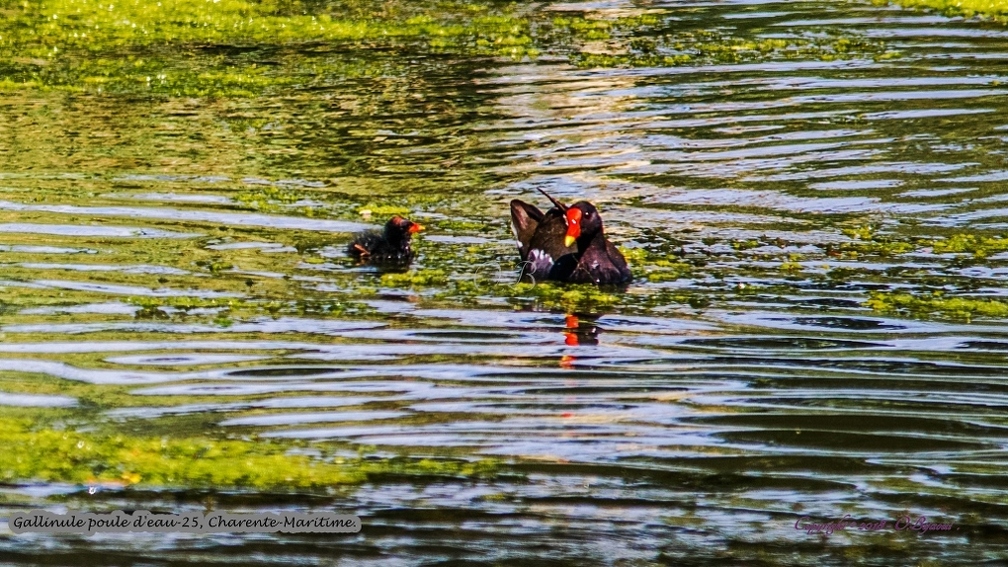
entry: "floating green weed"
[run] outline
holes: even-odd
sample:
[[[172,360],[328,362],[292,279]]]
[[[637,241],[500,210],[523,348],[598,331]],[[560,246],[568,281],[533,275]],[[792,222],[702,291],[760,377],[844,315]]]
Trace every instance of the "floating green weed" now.
[[[0,24],[0,89],[51,89],[95,93],[133,93],[185,97],[254,97],[273,89],[296,88],[335,76],[367,76],[381,73],[372,62],[357,57],[354,64],[336,63],[325,55],[332,46],[350,44],[359,50],[394,48],[481,57],[533,58],[544,52],[568,57],[581,67],[644,66],[674,66],[698,63],[758,61],[770,59],[822,59],[883,56],[887,53],[884,44],[841,32],[812,36],[746,37],[705,30],[686,32],[670,30],[671,19],[663,12],[619,18],[602,18],[577,15],[551,18],[534,12],[519,14],[515,5],[440,3],[424,7],[409,6],[393,0],[377,8],[344,10],[306,5],[296,1],[204,0],[163,0],[159,2],[100,0],[39,0],[9,5]],[[319,56],[309,56],[296,48],[310,46]]]
[[[635,36],[610,42],[604,50],[582,50],[571,55],[572,62],[580,67],[647,66],[676,66],[711,63],[737,63],[783,59],[812,59],[828,61],[836,59],[878,57],[887,53],[885,44],[862,37],[839,33],[811,36],[796,36],[785,38],[759,38],[731,36],[718,31],[701,30],[689,32],[667,33],[641,37]]]
[[[511,286],[510,293],[513,298],[531,298],[542,308],[558,310],[570,313],[586,313],[602,311],[619,303],[621,299],[620,295],[609,290],[586,284],[555,284],[551,282],[546,282],[537,284],[521,283]]]
[[[891,234],[886,234],[878,232],[876,227],[869,225],[858,225],[851,227],[843,228],[840,232],[854,240],[836,245],[827,245],[827,255],[851,259],[857,258],[864,255],[871,255],[885,257],[894,257],[918,250],[930,244],[929,240],[919,238],[907,239]]]
[[[647,279],[652,282],[673,281],[691,275],[694,269],[694,267],[687,263],[676,259],[655,259],[645,265],[636,266],[632,265],[631,266],[635,274],[642,272],[646,275]]]
[[[976,258],[981,259],[997,253],[1008,251],[1008,238],[998,237],[985,237],[974,234],[957,233],[943,240],[936,240],[932,243],[933,251],[937,253],[964,253],[971,254]]]
[[[321,299],[303,298],[296,300],[282,300],[231,298],[204,298],[184,296],[160,297],[128,297],[127,302],[139,307],[135,314],[137,318],[165,319],[189,316],[198,313],[211,315],[218,324],[230,324],[235,319],[249,319],[262,316],[277,317],[281,315],[348,316],[365,314],[373,311],[365,304],[345,299]]]
[[[309,199],[308,195],[302,192],[296,191],[281,187],[270,185],[258,187],[254,190],[243,191],[235,196],[235,200],[249,208],[265,212],[275,212],[288,209],[291,205]]]
[[[802,271],[802,265],[798,262],[791,260],[784,262],[780,265],[779,270],[786,273],[796,273]]]
[[[920,317],[938,316],[959,319],[970,320],[978,316],[994,318],[1008,318],[1008,302],[992,299],[973,299],[958,297],[946,297],[940,291],[927,295],[917,295],[899,292],[872,292],[866,306],[878,311],[905,314]]]
[[[0,441],[6,449],[0,453],[0,478],[4,482],[39,480],[50,482],[83,483],[110,482],[132,485],[224,489],[238,487],[281,490],[320,489],[340,485],[361,483],[376,475],[392,474],[423,475],[478,476],[492,473],[498,464],[488,460],[469,462],[442,460],[395,458],[377,459],[322,456],[317,458],[290,452],[298,445],[261,439],[250,441],[212,439],[207,437],[177,438],[136,436],[112,433],[89,433],[33,426],[30,419],[2,417],[0,421]]]
[[[325,13],[311,13],[297,2],[252,2],[244,0],[163,0],[159,2],[100,0],[44,0],[7,7],[0,22],[0,89],[34,88],[103,93],[136,91],[173,96],[255,96],[270,88],[295,86],[305,79],[291,67],[300,67],[301,57],[281,57],[281,67],[261,66],[244,58],[241,46],[253,46],[257,49],[312,44],[352,43],[362,48],[414,44],[437,50],[464,54],[521,57],[536,55],[528,20],[502,12],[492,13],[485,7],[458,6],[446,13],[430,8],[430,13],[397,18],[385,14],[357,12],[354,17]],[[313,67],[315,74],[344,70]]]
[[[1008,22],[1008,0],[895,0],[895,2],[906,7],[932,9],[953,16],[963,16],[967,17],[980,16],[988,16],[1001,22]],[[885,0],[874,0],[878,4],[887,4]]]
[[[53,58],[63,51],[76,49],[95,52],[159,45],[198,45],[215,44],[278,45],[311,41],[358,41],[377,38],[443,37],[489,37],[492,43],[501,38],[520,33],[527,27],[522,20],[498,15],[477,15],[464,24],[452,24],[425,14],[397,21],[376,18],[346,19],[327,14],[304,14],[302,10],[284,11],[274,2],[251,2],[244,0],[163,0],[156,2],[101,0],[47,0],[42,2],[23,3],[20,10],[13,9],[12,25],[5,29],[4,44],[31,46],[31,56]]]
[[[405,216],[410,213],[410,208],[404,205],[390,204],[381,204],[373,202],[368,203],[358,208],[358,214],[370,216],[383,222],[386,217],[390,217],[396,215]]]
[[[398,287],[415,288],[444,285],[448,280],[447,275],[443,270],[435,269],[428,269],[402,273],[386,273],[381,276],[381,281],[382,285],[390,287]]]

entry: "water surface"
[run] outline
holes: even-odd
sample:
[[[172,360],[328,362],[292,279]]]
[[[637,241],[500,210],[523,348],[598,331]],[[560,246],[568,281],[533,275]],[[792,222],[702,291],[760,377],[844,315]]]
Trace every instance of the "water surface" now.
[[[84,407],[90,420],[149,435],[198,434],[324,442],[366,455],[500,460],[500,473],[487,478],[394,476],[323,493],[104,487],[18,482],[1,487],[0,513],[24,508],[279,511],[337,510],[362,516],[362,533],[338,537],[241,534],[97,536],[0,535],[0,548],[12,564],[33,563],[42,548],[52,561],[104,565],[138,562],[380,564],[678,565],[893,564],[911,556],[941,564],[998,564],[1006,549],[1005,464],[1008,460],[1008,334],[999,318],[934,312],[892,313],[871,308],[872,292],[984,299],[1005,296],[1008,256],[934,251],[931,242],[963,234],[993,239],[1008,227],[1004,201],[1008,32],[999,26],[856,2],[672,2],[643,4],[614,2],[536,4],[544,16],[655,14],[669,31],[712,30],[757,40],[849,34],[883,46],[862,56],[615,67],[577,66],[561,51],[530,58],[461,57],[408,46],[396,51],[257,46],[229,55],[236,64],[291,62],[332,70],[364,60],[380,73],[320,77],[256,97],[131,96],[14,89],[0,94],[0,407]],[[566,201],[588,199],[600,205],[609,235],[629,254],[637,278],[625,292],[599,297],[548,286],[519,288],[506,204],[514,197],[542,204],[539,187]],[[353,265],[342,252],[351,234],[397,212],[426,224],[409,274],[386,274]],[[827,536],[795,527],[845,516],[868,520],[919,519],[954,524],[949,532],[850,529]],[[109,403],[19,390],[25,381],[116,388],[127,400]]]

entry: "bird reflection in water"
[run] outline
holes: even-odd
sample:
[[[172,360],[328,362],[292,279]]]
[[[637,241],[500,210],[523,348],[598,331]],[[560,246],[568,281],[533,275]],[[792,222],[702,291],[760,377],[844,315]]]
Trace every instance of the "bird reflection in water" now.
[[[598,340],[599,328],[595,325],[598,315],[587,317],[574,314],[568,314],[565,318],[565,327],[563,331],[565,338],[565,344],[572,347],[589,346],[598,345]],[[564,368],[573,368],[577,360],[577,356],[570,354],[564,354],[560,360],[560,366]]]

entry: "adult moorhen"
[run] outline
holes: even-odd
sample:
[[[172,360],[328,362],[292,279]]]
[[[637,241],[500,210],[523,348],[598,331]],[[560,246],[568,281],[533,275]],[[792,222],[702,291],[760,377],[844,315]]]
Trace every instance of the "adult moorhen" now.
[[[628,283],[633,277],[622,254],[605,236],[601,216],[591,203],[580,201],[570,206],[564,205],[540,189],[545,196],[555,205],[544,214],[536,207],[516,199],[511,201],[512,226],[518,241],[519,253],[523,262],[522,277],[529,275],[534,281],[551,280],[575,283],[593,283],[603,285]]]
[[[536,281],[550,279],[550,274],[557,259],[577,252],[577,248],[564,243],[567,227],[564,213],[568,208],[545,192],[540,190],[555,206],[544,213],[535,206],[516,199],[510,202],[512,227],[518,243],[519,254],[522,261],[522,277],[529,276]]]
[[[412,261],[411,238],[413,234],[424,229],[422,225],[396,215],[385,224],[383,231],[373,230],[363,232],[357,235],[348,247],[348,254],[359,261],[377,264],[407,264]]]

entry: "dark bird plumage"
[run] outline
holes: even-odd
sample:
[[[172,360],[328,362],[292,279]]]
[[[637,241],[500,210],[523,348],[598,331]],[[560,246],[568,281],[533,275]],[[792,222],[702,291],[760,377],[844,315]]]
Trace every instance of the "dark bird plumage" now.
[[[554,207],[544,213],[534,206],[517,199],[510,202],[512,227],[518,241],[519,253],[522,263],[522,276],[529,276],[536,281],[550,279],[550,273],[557,259],[577,252],[576,247],[564,245],[564,239],[567,229],[564,213],[568,208],[554,199]]]
[[[391,218],[385,225],[383,231],[373,230],[358,233],[348,247],[348,254],[359,261],[376,264],[409,264],[413,258],[413,252],[411,248],[411,235],[425,228],[421,225],[408,220],[397,215]]]
[[[523,263],[521,277],[530,276],[536,281],[551,280],[575,283],[616,284],[628,283],[633,277],[622,254],[605,236],[601,217],[596,208],[584,200],[567,207],[541,190],[555,206],[544,213],[536,207],[519,200],[511,200],[512,225],[519,245],[519,254]]]

